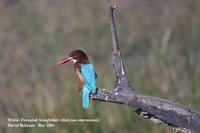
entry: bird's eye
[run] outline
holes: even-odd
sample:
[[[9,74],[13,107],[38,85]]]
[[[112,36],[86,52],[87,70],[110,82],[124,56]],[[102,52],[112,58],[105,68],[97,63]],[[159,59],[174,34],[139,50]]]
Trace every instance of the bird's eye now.
[[[72,53],[68,55],[71,57],[73,57],[75,55]]]

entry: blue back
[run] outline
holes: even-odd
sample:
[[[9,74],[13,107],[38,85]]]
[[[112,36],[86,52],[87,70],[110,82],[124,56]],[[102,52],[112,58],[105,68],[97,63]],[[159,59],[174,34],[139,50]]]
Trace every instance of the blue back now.
[[[92,91],[92,93],[95,93],[96,91],[96,79],[95,72],[94,68],[92,64],[81,64],[81,72],[83,76],[85,81],[85,85],[88,89]]]
[[[92,64],[81,64],[81,72],[85,81],[85,83],[83,87],[83,90],[82,103],[83,108],[88,108],[89,106],[89,96],[91,92],[94,93],[96,93],[96,79],[95,72],[94,68]]]

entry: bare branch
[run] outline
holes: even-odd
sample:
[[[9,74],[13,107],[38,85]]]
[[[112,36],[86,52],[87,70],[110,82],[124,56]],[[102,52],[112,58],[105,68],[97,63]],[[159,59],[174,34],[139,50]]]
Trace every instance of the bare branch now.
[[[115,69],[117,81],[116,80],[116,85],[115,89],[119,91],[123,91],[129,93],[127,92],[134,90],[131,87],[131,85],[129,81],[126,73],[125,70],[122,58],[121,59],[121,54],[119,48],[119,44],[117,34],[114,18],[113,13],[114,9],[116,9],[116,6],[112,6],[110,0],[107,0],[108,10],[109,17],[110,21],[112,36],[113,48],[112,59],[113,65]]]
[[[120,51],[119,43],[118,41],[115,23],[113,13],[116,8],[116,6],[112,6],[110,0],[107,0],[108,10],[110,21],[112,36],[113,47],[112,58],[113,65],[116,73],[116,77],[117,79],[115,89],[98,89],[97,94],[92,94],[91,97],[92,100],[97,100],[101,101],[127,105],[131,107],[135,107],[136,109],[136,113],[142,117],[151,120],[156,123],[163,123],[172,127],[173,127],[176,132],[183,133],[196,133],[200,131],[200,113],[186,106],[171,101],[137,92],[132,88],[126,74],[123,62]]]
[[[101,101],[114,103],[128,105],[128,106],[137,108],[136,113],[143,117],[144,118],[154,121],[156,123],[163,123],[170,126],[181,129],[185,131],[190,131],[191,133],[195,133],[200,131],[200,113],[186,106],[171,101],[156,97],[144,94],[134,91],[133,91],[129,93],[118,92],[112,89],[99,89],[97,93],[97,95],[92,95],[91,98],[93,100],[97,100]]]
[[[114,19],[113,14],[114,9],[118,8],[116,6],[112,6],[110,0],[108,0],[108,10],[109,16],[111,27],[112,37],[113,47],[113,51],[114,53],[118,53],[119,49],[119,44],[117,34],[115,23]]]

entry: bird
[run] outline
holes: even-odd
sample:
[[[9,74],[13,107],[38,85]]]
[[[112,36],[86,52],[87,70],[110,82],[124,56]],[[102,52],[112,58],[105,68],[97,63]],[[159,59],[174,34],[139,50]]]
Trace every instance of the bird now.
[[[90,95],[91,93],[95,94],[97,91],[96,84],[96,80],[97,76],[94,68],[92,64],[90,63],[88,58],[86,54],[81,50],[75,50],[71,52],[70,52],[67,57],[58,62],[57,65],[61,65],[66,63],[69,62],[73,62],[74,64],[74,69],[76,76],[77,74],[78,82],[78,91],[82,91],[82,107],[86,109],[89,107],[89,103]]]

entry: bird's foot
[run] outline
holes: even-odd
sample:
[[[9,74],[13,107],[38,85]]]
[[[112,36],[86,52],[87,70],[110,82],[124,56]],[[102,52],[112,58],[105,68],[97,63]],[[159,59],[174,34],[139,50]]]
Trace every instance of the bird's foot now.
[[[96,88],[96,92],[94,93],[90,93],[89,97],[90,95],[90,98],[95,95],[97,95],[98,89],[99,88]]]

